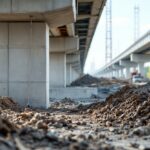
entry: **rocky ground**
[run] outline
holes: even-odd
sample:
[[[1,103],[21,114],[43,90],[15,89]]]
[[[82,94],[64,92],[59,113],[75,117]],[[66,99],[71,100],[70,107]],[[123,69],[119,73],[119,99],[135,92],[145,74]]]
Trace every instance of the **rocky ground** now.
[[[0,150],[30,150],[34,149],[39,150],[58,150],[56,149],[68,150],[134,150],[138,149],[143,150],[150,150],[150,84],[146,85],[141,87],[126,86],[122,88],[117,92],[113,94],[108,97],[105,102],[98,102],[87,105],[80,104],[80,103],[70,99],[65,99],[61,101],[52,103],[50,108],[46,110],[27,108],[21,108],[19,105],[9,98],[5,97],[0,97]]]

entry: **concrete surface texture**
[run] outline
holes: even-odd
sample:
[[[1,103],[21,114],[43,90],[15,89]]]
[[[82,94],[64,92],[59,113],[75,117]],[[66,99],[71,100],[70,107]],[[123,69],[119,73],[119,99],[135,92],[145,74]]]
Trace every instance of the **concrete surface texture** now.
[[[54,37],[52,38],[51,36],[50,40],[50,44],[51,42],[50,47],[50,52],[62,52],[71,53],[79,50],[79,38],[77,37],[58,37],[54,38]]]
[[[72,84],[70,83],[80,77],[80,75],[72,66],[72,64],[68,64],[67,62],[66,69],[66,84],[68,85]]]
[[[66,55],[63,51],[62,53],[50,53],[50,70],[49,68],[50,72],[50,87],[66,87]]]
[[[83,98],[91,98],[92,95],[97,95],[98,93],[97,88],[89,87],[69,87],[67,88],[50,88],[50,98],[58,99],[62,99],[67,97],[68,98],[74,99]]]
[[[75,16],[76,7],[75,6],[75,0],[62,0],[64,1],[56,0],[13,0],[1,0],[0,3],[0,20],[5,21],[29,21],[31,20],[31,16],[34,21],[46,21],[49,25],[50,27],[54,27],[63,25],[68,24],[74,22],[76,17]]]
[[[71,78],[71,72],[72,68],[71,64],[66,64],[66,85],[70,85],[71,81],[72,83]]]
[[[80,74],[74,69],[72,67],[71,77],[71,81],[73,81],[77,79],[78,77],[79,79]]]
[[[1,71],[0,79],[1,85],[0,91],[0,95],[9,96],[13,98],[22,105],[27,105],[28,103],[33,106],[38,107],[38,106],[43,107],[47,107],[49,100],[49,67],[48,69],[49,63],[49,57],[47,57],[49,54],[49,30],[48,26],[44,23],[32,23],[34,24],[26,23],[0,23],[0,58],[1,56],[0,63],[0,73]]]

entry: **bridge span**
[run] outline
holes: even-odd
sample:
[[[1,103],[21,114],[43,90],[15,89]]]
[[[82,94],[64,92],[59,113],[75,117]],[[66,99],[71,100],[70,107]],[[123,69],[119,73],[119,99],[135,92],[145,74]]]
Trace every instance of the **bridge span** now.
[[[106,2],[106,0],[0,0],[0,96],[10,96],[22,105],[30,104],[31,106],[38,107],[49,107],[49,99],[51,95],[50,91],[54,88],[64,88],[83,73],[83,68],[95,30]]]
[[[131,71],[135,71],[136,70],[143,76],[145,76],[145,72],[144,65],[145,63],[150,62],[150,31],[147,32],[147,33],[140,38],[128,48],[115,58],[109,63],[107,64],[96,72],[95,75],[95,76],[100,77],[109,77],[126,78],[130,78],[131,76]]]

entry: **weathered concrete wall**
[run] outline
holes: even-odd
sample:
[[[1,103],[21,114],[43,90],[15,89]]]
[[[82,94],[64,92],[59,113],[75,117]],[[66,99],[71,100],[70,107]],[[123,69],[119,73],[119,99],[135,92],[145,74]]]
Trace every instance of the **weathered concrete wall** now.
[[[50,87],[66,87],[66,54],[64,53],[50,53],[50,69],[49,67],[50,73]]]
[[[69,98],[75,99],[82,98],[90,98],[93,94],[96,95],[98,94],[97,89],[98,88],[83,87],[71,87],[67,88],[50,88],[50,98],[58,99],[62,99],[66,97]]]
[[[49,102],[49,67],[48,69],[49,63],[49,30],[48,26],[44,23],[33,23],[33,26],[29,23],[0,23],[0,51],[1,55],[0,56],[3,59],[0,59],[0,73],[1,71],[0,79],[1,83],[0,94],[4,96],[4,95],[12,97],[18,102],[22,105],[26,105],[29,99],[29,104],[35,107],[47,107]]]

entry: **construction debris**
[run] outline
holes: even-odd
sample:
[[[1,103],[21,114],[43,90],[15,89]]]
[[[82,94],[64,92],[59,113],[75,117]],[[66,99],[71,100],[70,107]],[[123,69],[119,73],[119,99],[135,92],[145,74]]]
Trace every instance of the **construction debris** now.
[[[66,98],[58,102],[54,103],[50,108],[46,110],[26,108],[21,108],[20,106],[20,111],[16,111],[15,109],[9,109],[13,107],[9,104],[19,107],[19,105],[9,98],[5,98],[6,100],[6,105],[2,98],[0,109],[0,149],[5,150],[49,150],[53,149],[58,150],[60,149],[65,150],[126,150],[130,149],[134,150],[139,149],[150,149],[150,93],[150,84],[140,87],[126,86],[121,89],[117,92],[111,95],[107,98],[105,102],[99,102],[88,105],[81,105],[74,100]]]
[[[97,78],[92,76],[88,74],[85,75],[76,80],[71,83],[71,86],[81,86],[96,87],[110,85],[118,83],[123,84],[128,84],[130,83],[126,80],[122,80],[114,78],[113,79],[103,78],[105,77]]]
[[[99,82],[99,79],[91,76],[88,74],[85,75],[80,78],[76,80],[71,83],[71,86],[93,86],[91,85],[95,84]]]
[[[86,112],[90,112],[91,115],[90,115],[92,119],[95,119],[100,125],[105,126],[117,126],[119,125],[125,127],[127,126],[132,127],[137,127],[141,126],[148,125],[150,126],[150,86],[148,83],[148,85],[140,87],[134,87],[126,86],[124,87],[119,91],[114,94],[109,96],[106,100],[105,102],[101,102],[88,106],[88,111]]]
[[[14,109],[18,107],[19,105],[9,97],[2,97],[1,95],[0,100],[0,107],[3,109],[9,109],[7,108],[11,109]]]

